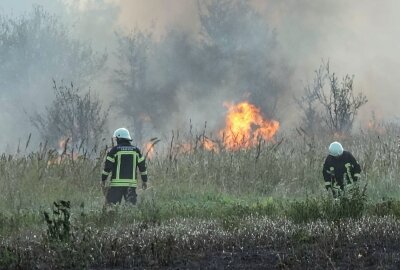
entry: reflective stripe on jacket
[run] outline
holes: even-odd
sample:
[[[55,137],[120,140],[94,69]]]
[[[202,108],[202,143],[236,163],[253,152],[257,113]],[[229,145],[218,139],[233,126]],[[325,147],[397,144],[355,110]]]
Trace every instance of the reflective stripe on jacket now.
[[[147,172],[146,168],[145,159],[142,155],[140,151],[136,146],[132,146],[129,141],[124,141],[111,149],[108,153],[106,159],[102,176],[104,182],[111,173],[111,181],[110,186],[119,187],[137,187],[137,169],[138,167],[141,174],[142,181],[147,182]]]
[[[357,180],[360,175],[361,169],[359,165],[356,160],[350,152],[344,151],[342,155],[338,157],[334,157],[330,155],[328,155],[324,163],[323,168],[323,173],[324,179],[326,183],[326,186],[329,186],[328,182],[332,185],[336,185],[343,189],[344,186]]]

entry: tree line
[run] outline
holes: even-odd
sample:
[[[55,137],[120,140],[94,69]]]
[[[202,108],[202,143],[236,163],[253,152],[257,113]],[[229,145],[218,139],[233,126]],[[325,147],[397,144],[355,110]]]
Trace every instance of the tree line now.
[[[147,124],[158,130],[168,130],[170,123],[166,118],[182,114],[190,107],[212,108],[226,100],[236,101],[245,98],[261,108],[267,117],[275,118],[279,111],[279,103],[288,91],[292,68],[281,54],[277,29],[270,28],[263,17],[246,0],[208,0],[197,3],[200,26],[198,33],[189,33],[176,28],[169,29],[161,38],[155,38],[150,30],[134,30],[129,33],[118,32],[115,36],[118,44],[111,55],[95,51],[89,43],[75,39],[70,33],[70,29],[42,7],[34,7],[30,13],[17,19],[0,15],[0,103],[10,96],[31,98],[39,97],[44,108],[30,111],[28,117],[32,125],[45,140],[54,146],[61,137],[69,137],[73,143],[83,144],[88,148],[98,144],[106,135],[108,117],[110,110],[118,113],[134,124],[136,140],[141,141]],[[359,108],[368,101],[363,94],[355,95],[353,85],[354,77],[347,75],[341,79],[329,69],[329,63],[323,63],[316,72],[313,82],[305,87],[303,94],[295,98],[303,117],[300,125],[309,132],[324,130],[328,132],[350,132]],[[114,97],[109,108],[105,105],[94,89],[88,90],[93,82],[105,73]],[[107,73],[107,60],[114,56],[117,64],[112,71]]]

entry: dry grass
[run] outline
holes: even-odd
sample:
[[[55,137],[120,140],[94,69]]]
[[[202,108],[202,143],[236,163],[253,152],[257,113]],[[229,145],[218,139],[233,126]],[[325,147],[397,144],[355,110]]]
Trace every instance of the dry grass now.
[[[226,255],[233,260],[252,253],[250,261],[270,263],[271,267],[294,268],[305,264],[314,269],[379,266],[394,268],[397,264],[397,245],[400,209],[397,177],[400,173],[399,151],[396,127],[387,127],[385,134],[363,133],[342,140],[345,147],[354,153],[363,167],[363,182],[368,184],[367,197],[350,196],[338,202],[332,201],[324,190],[321,169],[330,138],[316,139],[302,133],[278,138],[276,142],[263,143],[252,149],[232,152],[221,149],[218,153],[202,150],[198,143],[201,137],[186,136],[184,140],[175,140],[147,163],[152,188],[139,194],[140,202],[135,208],[122,206],[103,212],[104,200],[99,185],[103,154],[73,160],[67,157],[59,164],[55,162],[54,151],[44,149],[36,153],[0,157],[0,166],[2,198],[0,203],[1,245],[1,268],[71,268],[116,266],[121,267],[156,267],[168,266],[213,268],[209,261],[222,268]],[[60,199],[71,201],[71,239],[65,242],[52,241],[47,234],[42,211],[49,211],[53,202]],[[181,151],[183,143],[191,145],[190,151]],[[384,248],[390,251],[382,256]],[[238,267],[242,264],[236,261]]]

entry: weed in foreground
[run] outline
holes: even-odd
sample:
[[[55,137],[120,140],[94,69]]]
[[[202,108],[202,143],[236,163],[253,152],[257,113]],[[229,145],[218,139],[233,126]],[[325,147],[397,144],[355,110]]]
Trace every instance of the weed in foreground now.
[[[59,200],[59,201],[53,203],[52,216],[46,211],[43,212],[45,220],[47,224],[47,235],[50,241],[67,241],[70,239],[71,235],[70,211],[70,202],[68,201]]]
[[[312,197],[308,197],[304,200],[296,200],[289,203],[288,204],[285,209],[285,213],[287,217],[297,223],[303,223],[318,220],[336,221],[347,218],[360,218],[365,212],[367,205],[366,186],[362,189],[357,185],[353,185],[343,192],[336,199],[329,196],[318,198]]]

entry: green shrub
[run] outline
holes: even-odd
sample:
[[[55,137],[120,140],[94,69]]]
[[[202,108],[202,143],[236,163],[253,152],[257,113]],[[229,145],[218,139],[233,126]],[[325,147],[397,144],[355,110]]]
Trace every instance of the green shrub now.
[[[70,211],[70,202],[68,201],[59,200],[59,201],[53,203],[52,216],[46,211],[43,212],[45,220],[47,224],[47,235],[50,241],[66,241],[70,240],[71,234]]]
[[[308,197],[304,200],[296,200],[291,202],[286,205],[285,209],[285,213],[288,218],[298,223],[303,222],[307,222],[320,219],[323,217],[322,207],[322,203],[324,199],[312,198]]]
[[[373,204],[369,206],[368,213],[372,215],[375,215],[380,217],[387,216],[391,215],[397,218],[400,218],[400,201],[397,201],[392,198],[383,198],[381,202],[378,202]]]
[[[347,187],[337,198],[332,200],[328,199],[323,199],[323,206],[324,218],[328,220],[335,221],[345,218],[359,218],[363,215],[367,205],[366,184],[363,189],[357,184],[352,185]]]

